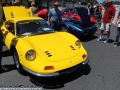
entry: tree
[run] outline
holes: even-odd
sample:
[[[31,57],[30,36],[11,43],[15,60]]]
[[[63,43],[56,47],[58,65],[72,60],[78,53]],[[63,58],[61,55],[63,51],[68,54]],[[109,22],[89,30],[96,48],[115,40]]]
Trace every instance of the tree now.
[[[93,4],[98,4],[98,1],[96,0],[92,0]]]

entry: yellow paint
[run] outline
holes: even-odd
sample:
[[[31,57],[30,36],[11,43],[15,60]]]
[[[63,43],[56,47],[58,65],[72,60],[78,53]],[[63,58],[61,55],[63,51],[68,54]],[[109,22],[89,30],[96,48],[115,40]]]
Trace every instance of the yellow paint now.
[[[6,23],[8,20],[14,21],[14,28],[15,34],[13,34],[6,28],[6,24],[4,23],[1,30],[4,29],[3,33],[4,35],[7,30],[8,34],[6,36],[5,40],[5,44],[10,51],[10,49],[11,45],[15,45],[15,47],[18,53],[19,58],[21,65],[30,70],[37,73],[46,74],[52,73],[68,68],[76,65],[81,63],[86,60],[87,56],[84,60],[82,57],[83,53],[84,54],[88,55],[87,54],[86,50],[84,48],[81,43],[80,48],[78,48],[75,44],[75,42],[79,39],[77,38],[71,34],[66,32],[56,32],[47,34],[43,34],[39,35],[31,36],[17,37],[16,34],[16,26],[15,26],[17,21],[26,20],[33,20],[31,19],[38,20],[43,20],[43,19],[36,17],[29,17],[25,12],[26,9],[22,7],[14,7],[14,10],[9,8],[9,11],[8,8],[4,8],[5,12],[7,12],[5,15],[7,19]],[[35,50],[36,54],[36,59],[32,61],[30,61],[26,60],[26,56],[25,58],[26,52],[29,50]],[[52,70],[44,70],[45,65],[46,66],[52,66],[56,69]],[[11,18],[10,14],[9,14],[12,10],[14,11],[13,15],[16,17],[12,18]],[[75,50],[71,50],[73,49],[69,46],[71,46],[75,48]],[[48,56],[48,55],[53,55],[49,57]],[[44,52],[49,51],[46,53]],[[17,12],[20,11],[22,12]]]

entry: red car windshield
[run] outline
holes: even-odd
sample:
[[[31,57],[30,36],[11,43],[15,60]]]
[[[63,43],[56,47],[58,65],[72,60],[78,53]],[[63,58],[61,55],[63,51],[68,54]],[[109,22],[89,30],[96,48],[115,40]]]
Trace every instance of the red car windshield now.
[[[78,15],[77,11],[73,9],[65,9],[61,12],[68,14],[77,14]]]

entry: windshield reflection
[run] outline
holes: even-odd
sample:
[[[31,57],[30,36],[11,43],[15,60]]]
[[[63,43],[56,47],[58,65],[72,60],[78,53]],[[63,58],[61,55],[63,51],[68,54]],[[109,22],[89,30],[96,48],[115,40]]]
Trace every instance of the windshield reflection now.
[[[36,35],[39,34],[37,35],[41,34],[45,34],[49,33],[54,32],[53,28],[47,24],[47,21],[43,20],[22,20],[24,21],[19,21],[16,23],[16,27],[17,31],[16,29],[17,33],[17,36],[21,36],[32,35]]]

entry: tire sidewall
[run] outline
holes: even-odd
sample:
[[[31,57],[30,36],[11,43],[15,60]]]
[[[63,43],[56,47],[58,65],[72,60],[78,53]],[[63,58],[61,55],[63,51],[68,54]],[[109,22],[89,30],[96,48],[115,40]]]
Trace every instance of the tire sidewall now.
[[[15,65],[18,71],[20,74],[24,74],[26,72],[23,69],[20,63],[19,58],[17,51],[15,48],[12,50],[12,53],[13,53],[14,64],[15,63]],[[19,67],[16,66],[16,59],[19,65]],[[17,58],[14,57],[16,56]],[[17,58],[18,58],[18,59]]]
[[[69,32],[68,28],[65,26],[61,26],[60,29],[60,31],[64,31],[63,30],[63,27],[66,31],[63,32]],[[61,29],[62,29],[62,30],[61,30]]]

